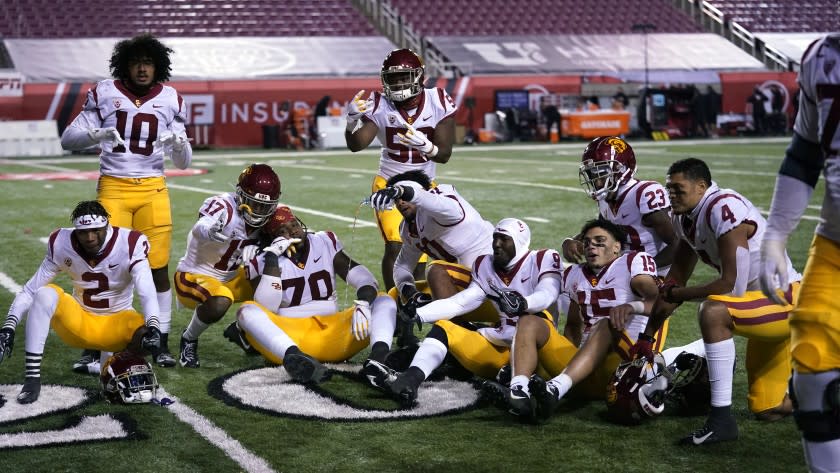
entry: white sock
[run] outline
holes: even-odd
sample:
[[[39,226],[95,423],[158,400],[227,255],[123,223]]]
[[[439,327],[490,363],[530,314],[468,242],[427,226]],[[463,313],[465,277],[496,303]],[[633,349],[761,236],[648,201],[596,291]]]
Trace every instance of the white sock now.
[[[170,289],[166,291],[157,293],[157,298],[159,306],[159,311],[158,322],[161,333],[165,334],[169,333],[171,327],[172,309],[172,293]]]
[[[711,405],[714,407],[721,407],[731,405],[732,391],[733,372],[735,357],[735,346],[734,339],[730,338],[719,342],[705,344],[705,349],[708,365],[711,388]]]
[[[199,319],[195,310],[188,325],[183,334],[184,338],[189,341],[196,341],[199,337],[210,325],[206,324]]]
[[[379,296],[373,301],[370,325],[370,333],[369,338],[370,346],[380,341],[386,343],[390,350],[396,325],[396,304],[392,298],[388,296]]]
[[[673,363],[677,356],[683,352],[691,353],[700,356],[705,356],[705,343],[701,338],[686,345],[671,348],[661,351],[667,365]]]
[[[288,348],[297,344],[280,328],[274,324],[261,308],[255,305],[248,304],[240,307],[237,314],[238,324],[241,329],[246,332],[267,350],[282,360]]]
[[[524,375],[517,375],[512,378],[510,385],[511,390],[518,388],[526,394],[530,395],[529,386],[529,378]]]
[[[46,341],[49,334],[51,320],[56,310],[58,303],[59,295],[54,289],[47,287],[41,287],[35,294],[27,316],[25,330],[25,351],[29,353],[34,353],[43,354]]]
[[[548,381],[548,383],[556,387],[558,392],[557,398],[562,399],[566,395],[573,385],[573,380],[564,372],[554,378]]]
[[[438,340],[433,338],[426,338],[422,342],[411,363],[411,365],[419,368],[424,374],[427,379],[431,372],[441,365],[448,351],[445,345]]]

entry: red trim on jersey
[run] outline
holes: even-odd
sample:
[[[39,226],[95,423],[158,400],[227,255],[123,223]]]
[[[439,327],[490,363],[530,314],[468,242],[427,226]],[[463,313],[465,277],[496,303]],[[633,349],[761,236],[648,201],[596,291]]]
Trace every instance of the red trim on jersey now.
[[[336,251],[338,250],[337,245],[337,239],[334,233],[329,231],[324,232],[329,238],[332,242],[333,246]]]
[[[178,108],[178,113],[182,112],[183,100],[182,96],[179,94],[177,94]]]
[[[733,197],[742,202],[746,206],[748,207],[744,201],[736,194],[728,193],[730,194],[723,194],[716,196],[706,208],[706,223],[710,230],[714,231],[714,227],[712,229],[710,216],[714,206],[721,200],[727,197]]]
[[[231,203],[227,200],[225,199],[221,199],[224,205],[226,206],[227,210],[227,219],[225,223],[225,225],[227,225],[231,222],[234,210]]]
[[[619,194],[614,201],[608,203],[609,209],[612,211],[613,215],[616,215],[624,200],[629,193],[637,184],[634,184],[625,189],[623,193]]]
[[[541,269],[541,264],[544,257],[544,254],[549,250],[545,249],[542,249],[537,251],[536,257],[536,261],[537,269]]]
[[[120,229],[119,227],[112,227],[113,229],[111,239],[105,243],[99,253],[94,257],[89,259],[85,256],[85,252],[75,237],[71,236],[71,244],[76,253],[86,261],[89,261],[90,266],[93,267],[97,265],[109,255],[115,245]]]
[[[370,113],[373,114],[378,110],[380,103],[381,99],[381,95],[378,91],[374,91],[373,97],[374,105],[373,103],[373,108]],[[366,119],[369,121],[373,121],[366,116],[368,115],[362,115],[362,119]]]
[[[443,110],[447,109],[446,103],[445,96],[443,89],[442,89],[438,87],[434,88],[436,89],[439,101]]]
[[[632,251],[626,254],[626,260],[628,273],[631,273],[631,270],[632,262],[635,257],[638,253],[638,251]]]
[[[453,195],[444,195],[444,197],[452,199],[456,201],[461,209],[462,217],[457,222],[450,224],[444,224],[437,221],[436,219],[432,218],[437,224],[443,227],[452,227],[464,221],[466,216],[466,213],[463,206],[457,197]]]
[[[98,94],[96,88],[98,86],[98,82],[91,90],[93,97],[96,111],[100,121],[104,122],[104,118],[98,105]]]
[[[60,232],[60,229],[53,231],[49,237],[48,245],[50,256],[54,255],[54,244]],[[72,240],[72,236],[71,234],[71,238]]]
[[[639,181],[644,183],[638,188],[636,192],[636,206],[639,210],[641,215],[640,199],[641,201],[643,191],[648,187],[657,183],[654,181]],[[649,213],[655,212],[657,210],[654,210]]]
[[[400,106],[395,103],[395,108],[407,123],[412,124],[417,121],[416,120],[421,114],[423,110],[425,103],[425,91],[420,94],[420,98],[413,115],[409,116],[405,110]]]
[[[586,279],[591,283],[593,279],[597,282],[591,286],[595,287],[601,278],[607,271],[620,257],[615,259],[605,266],[600,271],[597,275],[585,264],[580,264],[582,272]]]
[[[532,252],[530,251],[524,255],[519,260],[510,270],[506,271],[503,270],[501,271],[494,269],[495,272],[501,281],[505,283],[505,285],[509,286],[511,281],[512,281],[524,262]]]
[[[176,291],[180,296],[197,301],[201,303],[205,301],[211,296],[210,292],[201,286],[186,279],[186,273],[182,272],[176,272],[175,276],[178,280],[178,284],[175,285]],[[198,292],[205,298],[201,299],[188,292],[182,292],[179,288],[179,284]]]
[[[129,256],[133,256],[136,244],[142,234],[141,232],[134,230],[130,230],[128,238],[129,252]]]
[[[481,264],[489,255],[479,255],[474,262],[473,267],[473,273],[478,274],[478,271]]]
[[[163,85],[158,83],[152,86],[146,94],[142,96],[137,96],[124,85],[121,80],[114,80],[115,87],[125,96],[130,99],[131,103],[137,107],[136,101],[140,100],[140,105],[151,100],[163,91]]]

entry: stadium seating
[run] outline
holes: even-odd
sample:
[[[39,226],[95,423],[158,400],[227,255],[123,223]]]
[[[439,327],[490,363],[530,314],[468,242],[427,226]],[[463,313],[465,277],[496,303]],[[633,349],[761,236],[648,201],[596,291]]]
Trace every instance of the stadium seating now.
[[[708,0],[709,3],[721,11],[728,21],[737,22],[753,33],[771,32],[775,33],[784,32],[827,32],[836,31],[840,21],[840,12],[836,0],[804,0],[800,1],[782,0]]]
[[[481,35],[566,34],[610,34],[631,33],[633,24],[649,23],[657,25],[656,33],[674,32],[683,33],[702,32],[701,28],[686,14],[681,11],[669,0],[630,1],[614,0],[590,0],[583,2],[576,0],[524,0],[511,3],[504,0],[462,0],[456,3],[449,0],[429,0],[419,3],[412,0],[391,0],[390,2],[420,35],[459,35],[472,36]]]
[[[246,2],[223,0],[180,0],[160,2],[129,0],[108,5],[94,0],[65,0],[58,6],[54,0],[3,0],[0,4],[0,38],[51,38],[124,37],[146,31],[161,37],[275,36],[379,36],[378,32],[363,15],[356,10],[350,2],[343,0],[286,0],[279,2],[268,0],[253,0]]]

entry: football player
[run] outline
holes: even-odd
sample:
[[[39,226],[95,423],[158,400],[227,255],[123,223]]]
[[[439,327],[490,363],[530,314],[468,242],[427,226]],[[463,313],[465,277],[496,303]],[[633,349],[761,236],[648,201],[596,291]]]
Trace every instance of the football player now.
[[[473,264],[471,282],[464,290],[448,298],[436,300],[406,315],[420,322],[435,323],[415,354],[408,369],[395,378],[389,368],[378,364],[385,387],[405,406],[412,406],[416,401],[420,384],[442,363],[447,353],[451,353],[458,362],[470,372],[480,377],[491,378],[509,362],[511,346],[518,322],[526,314],[535,314],[532,318],[545,321],[553,327],[552,316],[545,310],[557,300],[560,289],[563,267],[559,252],[550,249],[530,250],[530,229],[523,221],[513,218],[504,218],[493,229],[492,253],[479,256]],[[477,328],[470,325],[453,321],[454,317],[469,313],[479,307],[486,300],[492,301],[498,322],[492,327]]]
[[[391,177],[410,170],[420,170],[434,181],[437,163],[446,164],[450,158],[455,136],[455,118],[456,106],[445,90],[440,88],[424,88],[425,67],[422,59],[410,49],[397,49],[390,52],[384,60],[380,74],[383,92],[374,91],[366,99],[364,90],[359,91],[350,101],[346,108],[347,128],[344,136],[348,147],[352,152],[363,150],[376,138],[382,145],[379,168],[372,185],[372,193],[382,189]],[[386,291],[394,286],[394,263],[401,247],[400,223],[402,218],[397,209],[376,209],[375,215],[385,243],[385,250],[382,261],[382,272]]]
[[[531,418],[550,416],[560,401],[573,386],[586,380],[580,389],[591,397],[603,396],[607,384],[620,362],[631,360],[630,351],[638,335],[644,328],[649,314],[658,295],[656,262],[652,255],[642,251],[623,252],[626,237],[620,226],[606,219],[600,218],[586,222],[580,231],[584,248],[585,262],[568,267],[563,276],[563,292],[567,293],[571,301],[566,325],[561,336],[547,320],[535,317],[522,317],[518,324],[514,346],[513,373],[510,389],[510,407],[515,414]],[[552,379],[546,383],[536,372],[540,365]]]
[[[449,184],[434,185],[428,175],[418,170],[395,175],[388,180],[387,186],[371,195],[370,202],[375,209],[382,210],[395,207],[404,219],[400,227],[400,233],[403,243],[394,266],[394,276],[396,287],[389,292],[396,300],[401,296],[403,302],[412,310],[435,299],[448,298],[464,288],[470,283],[472,265],[478,256],[492,253],[493,225],[487,221]],[[494,322],[498,321],[497,312],[488,301],[469,315],[469,320]],[[415,281],[413,270],[423,254],[428,255],[431,260],[427,268],[426,281]]]
[[[164,160],[169,157],[177,168],[184,169],[191,163],[192,150],[185,131],[185,112],[183,101],[174,88],[162,84],[170,79],[172,50],[150,35],[144,34],[116,43],[108,65],[114,79],[100,81],[89,91],[82,111],[64,131],[61,138],[63,149],[81,150],[97,145],[101,148],[100,161],[100,176],[97,188],[97,198],[108,211],[113,225],[138,230],[146,235],[151,245],[149,257],[160,309],[161,352],[154,354],[154,363],[164,367],[173,367],[176,361],[168,349],[168,335],[170,330],[172,298],[168,273],[171,243],[172,223],[169,195],[164,175]]]
[[[158,301],[148,260],[150,244],[146,236],[138,231],[109,225],[109,212],[97,201],[83,201],[76,206],[71,215],[73,228],[59,228],[50,235],[45,256],[38,270],[15,297],[0,333],[0,362],[12,353],[16,325],[27,315],[25,349],[25,380],[17,401],[22,404],[32,403],[39,399],[41,384],[40,369],[46,342],[51,328],[68,345],[80,348],[84,347],[109,352],[125,350],[132,341],[140,340],[140,347],[154,353],[159,347],[161,336],[158,318]],[[61,271],[67,274],[73,286],[73,295],[68,294],[51,282]],[[132,306],[134,289],[139,296],[143,314],[136,312]]]
[[[761,283],[763,292],[772,300],[784,305],[780,290],[786,288],[793,275],[787,272],[785,250],[787,239],[803,215],[823,167],[826,178],[826,189],[821,211],[821,218],[809,251],[809,258],[805,268],[800,296],[790,318],[792,352],[794,373],[792,383],[796,422],[801,431],[806,461],[812,472],[840,471],[840,311],[834,298],[840,289],[838,270],[840,266],[840,226],[836,217],[840,214],[840,170],[837,157],[840,152],[840,134],[838,130],[837,111],[840,107],[840,35],[832,34],[817,40],[806,51],[802,59],[799,78],[800,94],[799,110],[794,127],[794,135],[780,169],[761,250],[762,264]]]
[[[665,183],[672,203],[673,225],[679,239],[675,247],[674,260],[645,330],[633,351],[650,359],[653,334],[680,303],[690,300],[702,300],[698,315],[711,381],[711,410],[705,425],[680,441],[688,445],[702,445],[738,439],[738,428],[730,409],[735,355],[734,333],[747,338],[746,361],[749,389],[749,407],[759,420],[777,420],[791,413],[792,405],[786,393],[791,370],[789,313],[798,298],[800,277],[783,250],[782,257],[791,283],[784,288],[782,308],[761,293],[758,280],[760,259],[759,247],[767,225],[756,207],[747,199],[733,190],[720,188],[712,179],[710,170],[704,161],[694,158],[688,158],[673,163],[668,170]],[[719,277],[707,283],[685,287],[698,259],[715,269]]]
[[[280,206],[264,229],[272,242],[258,255],[245,261],[250,278],[260,278],[253,300],[243,303],[237,313],[237,321],[247,343],[271,362],[283,365],[292,378],[302,383],[318,383],[329,376],[322,362],[340,362],[350,358],[366,347],[371,347],[370,356],[365,365],[372,360],[383,362],[390,349],[396,322],[396,305],[393,299],[378,290],[377,281],[371,272],[344,252],[342,243],[334,233],[327,231],[309,232],[287,207]],[[345,310],[338,310],[336,276],[340,277],[356,290],[354,306]]]
[[[182,367],[197,368],[201,365],[198,354],[198,338],[209,326],[222,318],[233,303],[253,299],[253,288],[242,267],[242,252],[245,247],[257,243],[260,237],[259,230],[273,215],[281,194],[280,179],[271,167],[265,164],[251,164],[240,173],[235,191],[207,198],[199,209],[199,217],[188,235],[186,252],[177,265],[174,280],[178,300],[184,306],[194,310],[191,320],[181,336],[179,362]]]

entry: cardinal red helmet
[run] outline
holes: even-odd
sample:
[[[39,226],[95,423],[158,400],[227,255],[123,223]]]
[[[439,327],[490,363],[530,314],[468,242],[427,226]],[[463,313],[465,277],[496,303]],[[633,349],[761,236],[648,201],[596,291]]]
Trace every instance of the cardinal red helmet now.
[[[261,230],[271,239],[283,236],[284,231],[295,230],[290,228],[288,224],[293,223],[297,223],[303,230],[296,235],[286,235],[287,238],[295,238],[306,232],[306,227],[292,212],[288,206],[278,206],[273,215],[265,224]]]
[[[594,199],[601,200],[611,193],[616,192],[621,184],[631,179],[635,174],[637,165],[632,147],[620,137],[611,136],[597,138],[590,142],[584,151],[579,169],[580,182],[589,196]]]
[[[277,206],[281,192],[280,179],[271,167],[265,164],[251,164],[243,170],[239,176],[236,190],[239,208],[242,212],[243,219],[250,225],[254,227],[261,227],[272,216]]]
[[[149,363],[140,355],[127,351],[112,354],[101,368],[100,381],[103,392],[107,400],[112,403],[148,403],[154,399],[158,385],[156,378]]]
[[[422,59],[412,50],[404,48],[391,51],[385,59],[383,63],[380,75],[384,94],[388,99],[394,102],[403,102],[420,94],[423,90],[425,77],[424,78],[425,67]]]
[[[634,425],[639,423],[647,417],[653,417],[662,413],[665,406],[665,398],[670,382],[670,372],[666,370],[665,361],[661,354],[657,352],[654,356],[654,361],[650,362],[643,358],[620,364],[607,387],[607,397],[608,415],[611,420],[623,424]]]

